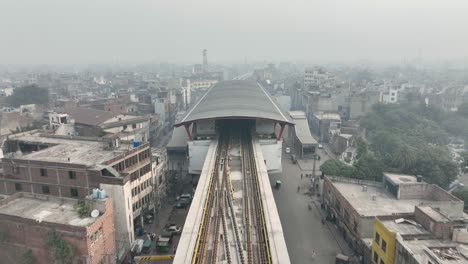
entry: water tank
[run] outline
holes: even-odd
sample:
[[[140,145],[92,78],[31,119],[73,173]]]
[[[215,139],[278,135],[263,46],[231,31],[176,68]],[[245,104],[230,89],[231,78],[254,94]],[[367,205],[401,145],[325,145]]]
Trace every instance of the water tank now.
[[[106,197],[106,192],[103,188],[102,190],[99,190],[99,199],[105,199]]]
[[[416,178],[417,178],[417,182],[422,182],[422,175],[417,175]]]
[[[140,146],[140,142],[138,141],[134,141],[133,144],[134,149],[135,148],[139,146]]]
[[[92,198],[94,199],[98,199],[99,197],[99,189],[95,188],[92,190]]]

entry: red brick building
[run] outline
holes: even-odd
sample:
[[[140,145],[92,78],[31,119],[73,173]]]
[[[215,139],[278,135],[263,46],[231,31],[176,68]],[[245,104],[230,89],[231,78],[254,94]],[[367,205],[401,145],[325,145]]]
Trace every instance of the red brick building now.
[[[49,234],[55,230],[59,237],[67,243],[73,250],[73,263],[80,264],[115,263],[116,256],[115,235],[112,200],[109,198],[92,200],[88,199],[84,201],[90,209],[99,211],[99,215],[93,218],[88,212],[83,218],[77,213],[77,206],[78,200],[26,193],[18,193],[0,201],[0,232],[3,238],[0,243],[0,259],[7,261],[6,263],[18,263],[30,249],[34,263],[47,264],[53,263],[52,249],[48,245]]]

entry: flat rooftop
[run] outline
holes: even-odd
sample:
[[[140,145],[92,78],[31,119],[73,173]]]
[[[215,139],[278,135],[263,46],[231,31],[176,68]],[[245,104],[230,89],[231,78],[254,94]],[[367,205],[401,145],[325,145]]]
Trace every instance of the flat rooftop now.
[[[394,197],[391,193],[387,192],[384,188],[375,186],[367,185],[367,191],[363,191],[363,185],[355,183],[335,181],[331,180],[333,184],[344,197],[355,209],[361,216],[378,216],[391,215],[397,213],[413,213],[415,206],[419,206],[425,202],[433,201],[434,200],[422,199],[409,199],[399,200]]]
[[[424,255],[427,255],[426,251],[429,251],[436,255],[439,259],[443,261],[442,263],[451,264],[460,264],[468,262],[468,248],[464,245],[454,242],[450,241],[434,240],[406,240],[405,243],[407,247],[411,250],[415,257],[418,261],[422,261]],[[449,259],[444,257],[440,254],[442,252],[454,257],[453,259]]]
[[[39,144],[44,145],[49,145],[49,147],[41,150],[24,154],[10,153],[8,157],[16,159],[66,163],[70,162],[74,164],[79,164],[89,166],[94,166],[103,163],[116,157],[121,154],[126,152],[134,148],[132,144],[121,142],[118,148],[114,149],[104,149],[108,142],[99,141],[74,139],[66,137],[62,138],[57,138],[44,136],[39,133],[28,135],[24,135],[10,138],[11,140],[15,140],[22,144],[31,145]]]
[[[429,235],[432,234],[425,229],[419,224],[413,221],[406,221],[406,220],[400,223],[398,223],[394,220],[381,220],[382,224],[384,224],[387,229],[393,232],[396,232],[403,236],[408,235]]]
[[[326,119],[333,120],[341,120],[341,116],[337,113],[329,113],[319,112],[313,115],[320,120]]]
[[[88,217],[84,218],[80,218],[74,207],[78,200],[68,199],[62,199],[50,196],[41,196],[41,198],[34,198],[31,194],[31,197],[20,197],[12,200],[4,205],[0,206],[0,214],[15,216],[27,219],[31,219],[40,222],[47,222],[84,227],[93,223],[97,218]]]
[[[416,177],[412,175],[401,174],[385,173],[383,174],[393,183],[397,185],[403,184],[414,183],[418,183]]]
[[[439,212],[431,207],[427,206],[419,206],[418,208],[432,219],[435,221],[440,222],[451,222],[451,220]]]

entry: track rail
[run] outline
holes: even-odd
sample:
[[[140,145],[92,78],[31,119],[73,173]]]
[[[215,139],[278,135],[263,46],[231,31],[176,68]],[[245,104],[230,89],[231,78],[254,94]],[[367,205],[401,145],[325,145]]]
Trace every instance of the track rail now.
[[[214,168],[210,177],[208,191],[205,202],[199,231],[192,259],[192,264],[218,263],[224,261],[229,264],[234,263],[263,263],[271,263],[271,257],[259,184],[251,136],[248,132],[238,131],[228,131],[224,130],[219,139]],[[240,149],[242,168],[242,198],[243,220],[236,220],[236,213],[234,209],[233,194],[234,190],[230,176],[229,163],[229,151],[233,142],[238,142]],[[245,232],[240,232],[239,224],[243,225]],[[223,246],[219,245],[221,239]],[[235,261],[232,257],[237,257]]]

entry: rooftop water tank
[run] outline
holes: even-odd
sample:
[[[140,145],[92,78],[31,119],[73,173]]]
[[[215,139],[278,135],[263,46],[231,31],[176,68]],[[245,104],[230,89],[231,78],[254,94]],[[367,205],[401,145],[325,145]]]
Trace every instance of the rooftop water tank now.
[[[99,189],[95,188],[92,190],[92,199],[98,199],[99,197]]]
[[[99,199],[105,199],[106,197],[106,192],[103,188],[102,190],[99,190]]]
[[[134,141],[133,144],[134,149],[135,148],[139,146],[140,146],[140,142],[138,141]]]

